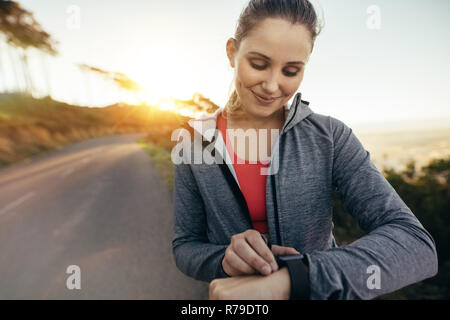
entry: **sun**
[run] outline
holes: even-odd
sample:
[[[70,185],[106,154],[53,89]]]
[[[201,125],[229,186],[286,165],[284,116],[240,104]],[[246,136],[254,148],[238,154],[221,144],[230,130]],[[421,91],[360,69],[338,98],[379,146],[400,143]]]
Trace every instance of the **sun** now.
[[[162,110],[167,111],[178,111],[179,108],[177,107],[171,98],[163,98],[157,103],[157,107]]]

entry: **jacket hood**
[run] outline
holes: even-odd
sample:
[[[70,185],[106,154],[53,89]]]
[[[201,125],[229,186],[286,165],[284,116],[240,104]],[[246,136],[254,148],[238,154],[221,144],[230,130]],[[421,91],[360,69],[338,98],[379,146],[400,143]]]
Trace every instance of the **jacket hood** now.
[[[284,133],[306,118],[313,113],[309,106],[309,102],[307,101],[301,100],[302,95],[299,91],[295,96],[293,101],[289,107],[287,105],[284,107],[285,111],[286,119],[282,129],[280,135]],[[211,141],[214,135],[214,131],[217,125],[217,119],[218,117],[224,109],[224,107],[221,107],[212,114],[204,115],[188,121],[189,125],[194,129],[194,131],[202,135],[207,141]]]

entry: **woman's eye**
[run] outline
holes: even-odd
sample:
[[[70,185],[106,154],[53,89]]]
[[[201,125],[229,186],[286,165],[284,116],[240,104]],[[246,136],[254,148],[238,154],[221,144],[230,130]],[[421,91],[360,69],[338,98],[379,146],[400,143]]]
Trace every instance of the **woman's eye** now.
[[[263,70],[266,66],[264,65],[260,66],[262,65],[256,65],[258,64],[251,63],[252,67],[254,67],[254,68],[259,70]]]
[[[292,77],[297,75],[297,72],[291,72],[285,71],[285,74],[288,76]]]
[[[253,63],[251,63],[251,66],[256,69],[259,70],[263,70],[268,66],[264,65],[260,65]],[[284,73],[287,76],[292,77],[296,76],[298,72],[290,72],[285,70]]]

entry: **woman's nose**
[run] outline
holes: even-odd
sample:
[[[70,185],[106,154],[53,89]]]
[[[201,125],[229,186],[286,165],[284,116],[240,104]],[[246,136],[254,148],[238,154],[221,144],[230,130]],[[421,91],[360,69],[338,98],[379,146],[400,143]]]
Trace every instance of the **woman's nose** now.
[[[272,73],[263,81],[263,82],[262,86],[264,90],[268,95],[272,95],[277,92],[279,87],[278,82],[278,80],[276,74]]]

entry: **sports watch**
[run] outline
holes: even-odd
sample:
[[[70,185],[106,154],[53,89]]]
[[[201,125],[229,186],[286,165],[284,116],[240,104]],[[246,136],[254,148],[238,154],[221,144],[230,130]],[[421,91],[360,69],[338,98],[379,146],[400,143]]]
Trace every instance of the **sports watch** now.
[[[309,278],[308,261],[305,255],[301,254],[291,255],[279,256],[275,257],[277,263],[280,268],[287,267],[290,277],[291,289],[290,300],[305,300],[309,299],[310,292],[309,285]]]
[[[275,259],[280,269],[281,267],[287,267],[290,277],[291,289],[290,300],[305,300],[309,299],[310,292],[309,283],[309,279],[308,260],[305,255],[301,254],[297,254],[295,255],[276,256]],[[267,245],[271,250],[271,244],[269,240],[262,233],[261,235]]]

